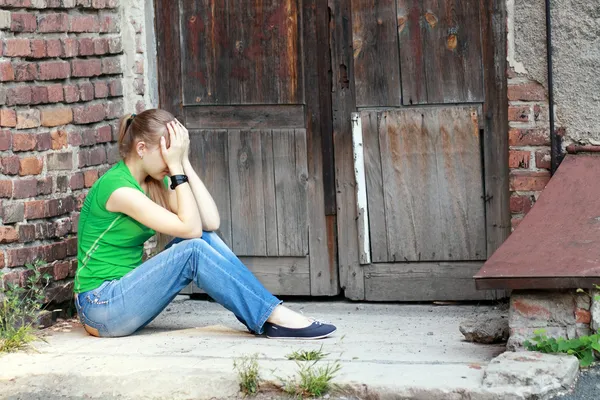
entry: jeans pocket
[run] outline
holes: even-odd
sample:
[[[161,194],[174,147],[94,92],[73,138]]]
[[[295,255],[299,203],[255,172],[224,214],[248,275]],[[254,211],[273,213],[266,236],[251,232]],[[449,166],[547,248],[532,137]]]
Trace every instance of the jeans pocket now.
[[[108,299],[105,295],[106,290],[113,281],[105,281],[97,288],[82,294],[85,300],[85,302],[89,304],[100,305],[108,304]]]

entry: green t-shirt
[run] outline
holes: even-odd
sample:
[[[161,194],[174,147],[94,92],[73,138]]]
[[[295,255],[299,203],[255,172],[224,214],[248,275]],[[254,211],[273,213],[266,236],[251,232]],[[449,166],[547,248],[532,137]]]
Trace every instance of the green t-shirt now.
[[[80,293],[95,289],[105,281],[119,279],[141,264],[145,242],[156,232],[124,214],[106,211],[106,203],[113,192],[122,186],[144,191],[134,178],[124,162],[120,161],[102,176],[91,188],[86,198],[81,211],[78,228],[78,267],[75,279],[74,292]]]

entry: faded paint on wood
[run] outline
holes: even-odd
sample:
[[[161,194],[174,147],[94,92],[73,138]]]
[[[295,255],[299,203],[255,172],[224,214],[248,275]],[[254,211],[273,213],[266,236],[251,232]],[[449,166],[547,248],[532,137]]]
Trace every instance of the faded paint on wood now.
[[[246,129],[303,128],[305,125],[305,107],[302,105],[261,105],[227,106],[213,106],[185,107],[185,114],[188,127],[200,129]]]
[[[266,248],[267,256],[279,256],[278,236],[277,215],[275,189],[275,181],[273,147],[272,131],[260,131],[262,156],[262,178],[264,202],[265,212],[264,210],[265,222]]]
[[[398,42],[395,0],[353,0],[352,5],[352,31],[355,87],[356,87],[356,107],[381,106],[401,106],[400,67],[398,49]]]
[[[482,267],[482,262],[458,262],[454,263],[405,263],[373,264],[365,267],[366,293],[366,300],[377,301],[445,301],[483,300],[495,300],[503,296],[504,292],[477,290],[473,276]]]
[[[402,80],[403,101],[404,105],[421,104],[484,102],[480,13],[478,0],[398,0],[397,14]]]
[[[364,136],[371,138],[365,145],[369,160],[367,164],[374,171],[367,171],[369,179],[369,210],[373,209],[375,221],[370,224],[372,238],[387,235],[387,261],[417,261],[476,260],[485,258],[485,226],[479,134],[476,109],[468,107],[409,109],[379,112],[363,112],[363,120],[376,119],[377,132],[364,132]],[[378,173],[377,150],[372,147],[377,144],[370,135],[378,134],[383,181],[381,186],[376,180]],[[385,224],[381,222],[381,211],[370,204],[380,205],[383,196]],[[386,254],[378,247],[372,258],[381,260]],[[365,129],[375,129],[371,120]]]
[[[228,132],[230,181],[231,201],[233,250],[238,255],[266,256],[266,236],[263,182],[261,138],[260,133],[255,131],[244,131],[232,130]]]
[[[308,175],[306,161],[306,134],[304,130],[273,130],[274,173],[277,216],[279,256],[302,256],[308,254],[308,240],[307,201],[306,192]]]
[[[185,84],[183,88],[184,105],[227,104],[300,104],[304,102],[301,49],[301,18],[296,0],[270,0],[235,2],[230,0],[220,2],[204,0],[187,1],[179,0],[181,10],[182,52],[182,71]]]
[[[231,196],[230,195],[228,139],[227,131],[223,130],[190,130],[190,161],[195,170],[204,183],[214,199],[220,214],[221,225],[219,230],[219,234],[226,244],[231,247],[232,243]]]

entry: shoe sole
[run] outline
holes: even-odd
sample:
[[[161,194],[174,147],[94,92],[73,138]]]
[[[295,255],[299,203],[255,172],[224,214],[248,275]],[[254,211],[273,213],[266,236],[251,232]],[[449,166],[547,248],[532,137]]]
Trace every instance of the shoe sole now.
[[[282,337],[276,336],[272,336],[266,335],[266,337],[270,339],[289,340],[317,340],[326,338],[330,336],[338,330],[336,329],[331,332],[327,334],[319,336],[311,337],[286,337],[280,336]]]

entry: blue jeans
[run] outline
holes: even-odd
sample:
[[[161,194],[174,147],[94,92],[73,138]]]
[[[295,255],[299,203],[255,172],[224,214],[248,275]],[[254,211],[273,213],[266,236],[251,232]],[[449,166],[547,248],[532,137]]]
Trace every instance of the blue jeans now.
[[[119,280],[106,281],[98,288],[75,296],[77,312],[83,325],[96,329],[100,337],[116,337],[129,335],[146,326],[161,313],[182,289],[192,282],[205,291],[209,296],[229,310],[252,331],[259,334],[263,332],[263,326],[273,310],[281,301],[268,292],[264,287],[214,232],[204,232],[202,238],[186,240],[176,239],[169,244],[165,250],[139,266]]]

